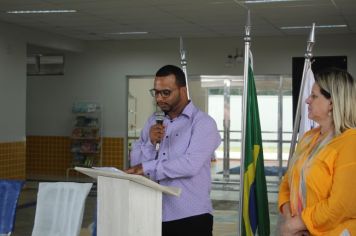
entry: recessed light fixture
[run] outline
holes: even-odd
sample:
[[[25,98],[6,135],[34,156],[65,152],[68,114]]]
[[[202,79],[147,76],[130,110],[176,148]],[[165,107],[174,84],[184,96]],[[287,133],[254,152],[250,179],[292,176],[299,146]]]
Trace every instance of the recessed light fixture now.
[[[287,30],[292,29],[290,30],[297,29],[309,29],[312,27],[310,26],[284,26],[279,28],[283,30]],[[340,25],[318,25],[314,27],[316,28],[344,28],[348,26],[344,24]]]
[[[144,34],[148,34],[148,32],[144,31],[131,31],[127,32],[120,32],[108,33],[106,34],[117,35],[131,35]]]
[[[12,11],[8,11],[5,13],[12,14],[43,14],[60,13],[75,13],[78,11],[76,10],[14,10]]]

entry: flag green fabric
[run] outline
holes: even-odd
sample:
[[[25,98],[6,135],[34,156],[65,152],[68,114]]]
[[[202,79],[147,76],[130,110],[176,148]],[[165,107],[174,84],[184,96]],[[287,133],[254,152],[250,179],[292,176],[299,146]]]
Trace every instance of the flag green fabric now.
[[[245,147],[244,174],[243,212],[242,236],[249,236],[256,235],[257,231],[259,236],[266,236],[270,235],[270,226],[268,204],[267,190],[264,169],[262,141],[260,121],[259,117],[258,104],[252,67],[250,61],[249,65],[248,78],[247,110],[246,108]]]

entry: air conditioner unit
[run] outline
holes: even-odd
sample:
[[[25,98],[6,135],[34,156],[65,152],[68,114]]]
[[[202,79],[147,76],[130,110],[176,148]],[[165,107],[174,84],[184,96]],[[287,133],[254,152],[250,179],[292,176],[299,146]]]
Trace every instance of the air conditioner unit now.
[[[35,55],[31,55],[27,56],[27,75],[29,76],[46,75],[64,75],[64,55],[49,55],[37,54]]]

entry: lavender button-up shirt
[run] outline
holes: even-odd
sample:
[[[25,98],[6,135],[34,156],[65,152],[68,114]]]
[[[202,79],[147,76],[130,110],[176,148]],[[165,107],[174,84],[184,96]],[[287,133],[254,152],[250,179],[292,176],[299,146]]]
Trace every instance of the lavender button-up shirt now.
[[[156,154],[155,147],[151,142],[149,136],[150,127],[156,123],[155,118],[153,115],[147,121],[141,133],[140,139],[134,143],[130,154],[131,166],[142,163],[144,172],[146,176],[155,181],[159,181],[161,185],[177,187],[183,189],[180,198],[163,194],[163,221],[169,221],[212,212],[212,206],[210,198],[211,182],[210,163],[216,149],[221,144],[221,138],[217,129],[216,122],[207,114],[201,111],[190,102],[179,116],[171,121],[167,115],[163,123],[165,127],[165,137],[161,142],[157,161],[155,158]]]

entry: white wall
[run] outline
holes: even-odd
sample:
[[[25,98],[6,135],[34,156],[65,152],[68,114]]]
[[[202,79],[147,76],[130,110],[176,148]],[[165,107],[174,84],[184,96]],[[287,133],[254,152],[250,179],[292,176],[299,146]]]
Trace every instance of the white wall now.
[[[7,26],[0,23],[0,142],[25,141],[25,122],[26,100],[26,75],[25,77],[26,69],[26,46],[23,40],[19,36],[18,32],[10,30]]]
[[[26,136],[26,103],[27,99],[26,94],[27,85],[26,70],[26,47],[28,43],[51,47],[55,47],[60,50],[77,51],[83,50],[83,44],[81,41],[60,36],[41,32],[0,22],[0,105],[1,109],[0,116],[0,142],[24,141]],[[39,122],[43,122],[42,115],[46,116],[53,113],[52,107],[49,109],[42,109],[35,115],[41,118]],[[28,122],[37,122],[37,118]],[[60,115],[57,120],[63,120]],[[57,99],[61,100],[62,93]],[[42,124],[40,129],[47,126]],[[41,102],[47,98],[42,97]]]
[[[88,48],[85,52],[73,53],[67,53],[66,56],[65,76],[57,77],[35,77],[29,78],[28,83],[29,102],[27,130],[27,134],[45,135],[68,135],[70,127],[69,118],[71,105],[75,100],[95,101],[104,105],[104,136],[111,137],[126,137],[126,128],[127,112],[126,108],[127,100],[127,75],[153,75],[159,67],[167,63],[172,63],[177,64],[179,61],[177,54],[173,48],[176,42],[172,40],[160,42],[153,41],[113,42],[106,42],[88,43]],[[49,121],[51,118],[56,120]]]
[[[32,78],[28,80],[29,105],[27,129],[28,134],[69,135],[70,105],[76,100],[96,101],[104,105],[104,136],[115,137],[119,136],[125,137],[126,133],[127,75],[153,75],[160,66],[170,63],[178,65],[180,61],[179,56],[179,39],[169,40],[145,40],[89,42],[83,52],[71,52],[66,54],[65,76],[56,77],[47,77]],[[188,74],[218,75],[223,74],[242,75],[242,66],[229,68],[225,64],[227,55],[234,52],[236,47],[243,48],[242,39],[233,38],[213,39],[186,39],[185,44],[187,48],[188,68]],[[255,74],[291,74],[292,66],[292,57],[304,55],[307,36],[278,37],[267,37],[253,38],[252,45],[254,56]],[[349,71],[355,75],[356,70],[353,66],[356,60],[356,54],[354,44],[356,36],[317,36],[317,42],[314,48],[314,56],[348,55]]]

